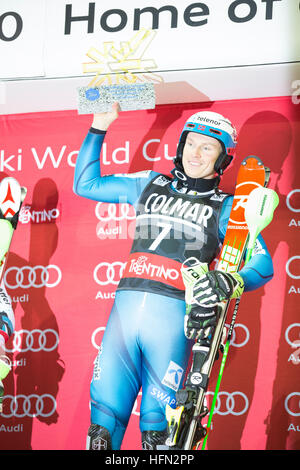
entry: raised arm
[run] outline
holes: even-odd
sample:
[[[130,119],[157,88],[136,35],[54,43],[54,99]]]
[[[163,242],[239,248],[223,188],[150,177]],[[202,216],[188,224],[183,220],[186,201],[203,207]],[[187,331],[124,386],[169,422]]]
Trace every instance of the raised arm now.
[[[93,120],[92,125],[81,147],[77,158],[74,177],[73,189],[76,194],[83,197],[97,201],[117,203],[121,201],[134,205],[142,191],[148,183],[157,173],[150,171],[144,171],[129,175],[110,175],[102,176],[101,171],[100,158],[101,150],[107,130],[114,120],[117,119],[119,111],[118,103],[115,103],[111,112],[95,114]]]

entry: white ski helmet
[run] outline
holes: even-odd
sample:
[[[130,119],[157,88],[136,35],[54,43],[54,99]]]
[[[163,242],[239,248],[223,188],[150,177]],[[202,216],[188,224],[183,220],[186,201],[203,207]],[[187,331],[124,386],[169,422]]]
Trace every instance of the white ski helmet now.
[[[194,132],[212,137],[216,139],[221,143],[223,151],[218,158],[215,164],[215,170],[218,174],[222,174],[225,169],[230,163],[233,157],[234,149],[236,146],[236,137],[237,135],[236,130],[229,120],[220,114],[209,111],[204,111],[193,114],[186,122],[180,136],[177,152],[174,162],[176,166],[182,170],[182,156],[187,134],[190,132]]]

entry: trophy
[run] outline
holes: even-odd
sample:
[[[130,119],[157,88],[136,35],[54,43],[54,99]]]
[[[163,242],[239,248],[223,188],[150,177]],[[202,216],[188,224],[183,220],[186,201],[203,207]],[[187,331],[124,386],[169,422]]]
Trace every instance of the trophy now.
[[[118,101],[121,111],[154,109],[156,100],[154,82],[163,82],[162,78],[150,71],[157,67],[153,59],[147,59],[143,58],[145,52],[154,37],[155,32],[151,30],[141,30],[128,41],[122,41],[118,49],[113,42],[103,42],[103,52],[101,52],[92,46],[86,54],[93,62],[83,63],[83,73],[96,73],[96,75],[86,87],[78,87],[78,114],[91,114],[110,111],[113,103]]]

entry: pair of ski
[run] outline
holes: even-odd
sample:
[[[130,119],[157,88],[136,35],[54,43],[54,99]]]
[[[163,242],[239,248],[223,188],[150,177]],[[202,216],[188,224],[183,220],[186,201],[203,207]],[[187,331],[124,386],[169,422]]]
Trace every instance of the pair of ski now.
[[[18,223],[20,209],[26,195],[27,191],[26,187],[21,187],[17,180],[11,177],[5,177],[0,183],[0,288],[2,287],[3,277],[10,247],[13,235]],[[3,379],[7,376],[11,369],[11,360],[6,356],[0,354],[0,414],[2,411],[2,405],[4,393],[4,388],[2,382]]]
[[[229,307],[230,301],[222,302],[217,325],[212,329],[212,337],[209,342],[209,347],[201,345],[201,342],[195,342],[193,349],[193,362],[184,388],[177,393],[177,405],[175,409],[167,405],[166,410],[166,416],[168,423],[168,436],[165,446],[158,446],[162,449],[180,449],[185,450],[200,449],[202,439],[202,450],[205,449],[207,437],[211,426],[212,418],[227,357],[240,299],[238,298],[235,303],[225,345],[221,344],[226,336],[225,323]],[[246,264],[251,258],[258,234],[272,221],[274,211],[278,204],[279,200],[276,192],[266,187],[269,180],[270,170],[264,166],[259,158],[251,156],[243,160],[238,174],[232,207],[223,245],[216,269],[231,273],[237,272],[240,268],[244,258]],[[204,403],[213,364],[223,347],[223,355],[220,370],[206,428],[201,423],[202,419],[209,413]],[[182,274],[187,288],[192,292],[195,283],[201,274],[209,268],[199,262],[193,267],[182,268]],[[211,333],[208,329],[205,335],[207,339]],[[188,301],[187,309],[191,308]]]

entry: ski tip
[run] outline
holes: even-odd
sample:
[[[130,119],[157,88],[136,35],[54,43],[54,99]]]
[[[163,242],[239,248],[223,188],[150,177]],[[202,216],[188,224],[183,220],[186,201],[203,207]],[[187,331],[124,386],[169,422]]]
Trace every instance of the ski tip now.
[[[247,166],[249,169],[263,168],[264,170],[264,165],[262,161],[259,157],[253,155],[249,155],[249,156],[243,159],[242,164],[243,166]]]

